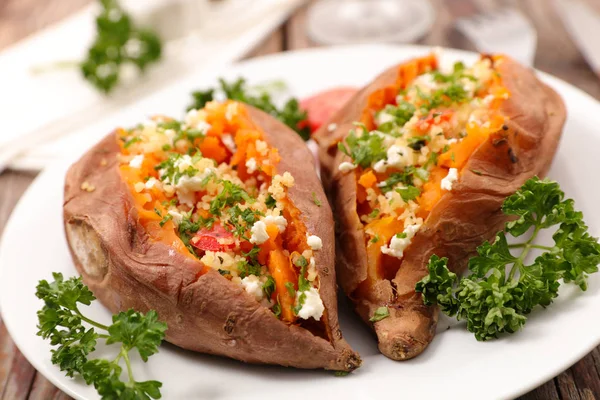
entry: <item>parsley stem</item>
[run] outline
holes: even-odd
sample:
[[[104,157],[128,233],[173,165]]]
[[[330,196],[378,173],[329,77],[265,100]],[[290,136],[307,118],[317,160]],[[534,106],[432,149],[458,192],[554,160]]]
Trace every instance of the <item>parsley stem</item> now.
[[[74,310],[82,320],[97,328],[102,329],[106,331],[108,331],[108,326],[101,324],[86,317],[81,313],[77,307],[76,306]]]
[[[62,60],[45,64],[32,66],[30,70],[32,74],[40,74],[56,70],[60,70],[73,68],[81,66],[81,61],[69,60]]]
[[[134,379],[130,361],[128,354],[129,350],[124,347],[126,346],[122,346],[121,351],[120,353],[125,361],[127,368],[130,383],[134,383],[135,381]]]
[[[514,264],[509,274],[508,281],[512,281],[516,271],[522,269],[524,266],[523,262],[528,254],[532,247],[537,246],[532,244],[541,229],[539,220],[530,238],[526,242],[521,244],[519,247],[523,248],[523,250]]]
[[[551,251],[553,248],[548,246],[538,245],[534,244],[531,244],[527,247],[538,249]],[[524,243],[520,243],[516,244],[511,244],[507,246],[510,248],[522,248],[526,247],[526,244]]]

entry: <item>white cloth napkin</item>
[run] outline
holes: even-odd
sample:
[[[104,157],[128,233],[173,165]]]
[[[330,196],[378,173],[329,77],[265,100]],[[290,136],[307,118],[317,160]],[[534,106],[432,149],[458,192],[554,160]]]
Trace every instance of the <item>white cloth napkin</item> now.
[[[286,19],[304,0],[226,0],[210,4],[210,8],[203,10],[207,14],[198,16],[198,27],[193,37],[167,44],[163,60],[141,77],[128,80],[108,97],[100,94],[82,78],[78,68],[39,73],[32,72],[32,68],[65,60],[78,60],[83,58],[95,34],[94,18],[98,11],[97,4],[93,4],[61,22],[9,48],[0,54],[0,109],[4,110],[0,135],[0,153],[16,143],[29,144],[26,153],[15,159],[11,166],[16,169],[37,170],[42,168],[61,154],[69,153],[71,149],[61,148],[61,143],[78,141],[54,140],[69,134],[74,135],[126,106],[179,81],[191,74],[239,59],[255,46]],[[124,7],[131,9],[134,16],[139,12],[139,0],[124,0]],[[152,0],[144,4],[165,2],[167,0]],[[148,14],[150,5],[142,10]],[[147,14],[139,17],[145,20]]]

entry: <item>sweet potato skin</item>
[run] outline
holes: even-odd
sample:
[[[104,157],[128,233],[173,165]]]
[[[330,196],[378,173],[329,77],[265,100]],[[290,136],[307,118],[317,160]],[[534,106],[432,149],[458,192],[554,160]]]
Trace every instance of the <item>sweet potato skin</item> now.
[[[311,169],[315,161],[300,138],[283,124],[260,111],[246,106],[252,118],[264,132],[266,141],[279,150],[282,159],[278,167],[279,174],[288,171],[295,177],[296,184],[289,190],[289,197],[300,211],[308,231],[322,237],[323,249],[314,253],[320,281],[320,293],[326,309],[324,316],[330,326],[329,341],[297,326],[289,326],[275,317],[272,312],[259,304],[239,286],[227,280],[216,271],[204,266],[200,261],[174,251],[170,246],[150,240],[137,219],[135,206],[129,189],[119,174],[117,156],[119,149],[114,134],[110,134],[70,168],[66,176],[64,206],[64,225],[70,249],[76,268],[97,298],[113,313],[132,308],[144,312],[154,308],[168,325],[166,340],[185,349],[229,357],[250,363],[273,364],[311,369],[316,368],[350,371],[360,366],[360,359],[343,338],[338,325],[334,267],[334,235],[331,211],[317,176]],[[92,193],[81,189],[81,184],[86,181],[96,188]],[[323,203],[320,208],[313,202],[313,193]]]
[[[368,294],[356,289],[367,277],[367,258],[363,226],[356,211],[356,174],[343,174],[338,171],[339,164],[350,158],[336,150],[335,144],[346,136],[365,108],[369,94],[396,81],[400,65],[386,70],[362,90],[324,126],[334,123],[338,126],[332,133],[323,128],[316,133],[321,164],[321,175],[333,208],[337,227],[337,271],[340,285],[354,303],[358,313],[368,324],[372,324],[378,338],[380,352],[395,360],[409,359],[421,353],[431,341],[435,333],[438,309],[424,305],[420,295],[414,291],[416,283],[427,274],[426,265],[431,255],[435,254],[449,258],[449,264],[457,272],[462,272],[477,246],[486,240],[491,240],[507,220],[500,209],[504,199],[518,189],[526,180],[535,175],[544,176],[549,168],[557,148],[566,116],[566,109],[558,94],[537,79],[533,72],[505,56],[495,65],[511,95],[501,107],[501,113],[507,117],[507,129],[493,133],[472,155],[452,190],[442,196],[407,249],[394,280],[381,280]],[[373,324],[368,320],[377,308],[388,305],[390,317]]]

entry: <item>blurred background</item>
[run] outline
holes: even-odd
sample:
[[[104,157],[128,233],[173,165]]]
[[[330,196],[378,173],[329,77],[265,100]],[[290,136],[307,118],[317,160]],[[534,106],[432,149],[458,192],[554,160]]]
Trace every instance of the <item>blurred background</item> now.
[[[39,171],[58,157],[61,139],[101,116],[105,117],[177,81],[188,74],[217,69],[234,61],[275,53],[319,46],[364,43],[414,44],[464,49],[473,51],[506,53],[526,64],[559,77],[600,100],[600,0],[211,0],[0,0],[0,108],[4,117],[0,134],[0,234],[14,205]],[[17,350],[0,321],[0,399],[57,399],[68,398],[34,370]],[[600,396],[600,351],[596,351],[553,380],[523,397],[529,399],[590,399]]]

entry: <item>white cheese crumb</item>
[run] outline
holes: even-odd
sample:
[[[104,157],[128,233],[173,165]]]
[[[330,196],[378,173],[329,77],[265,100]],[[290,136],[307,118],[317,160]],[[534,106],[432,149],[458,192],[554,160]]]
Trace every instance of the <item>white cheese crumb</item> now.
[[[440,185],[443,190],[451,191],[453,186],[453,183],[457,181],[458,177],[458,172],[456,168],[450,168],[446,177],[442,179],[441,183]]]
[[[145,187],[144,183],[140,182],[136,182],[138,183],[135,183],[134,188],[137,193],[139,193],[143,191]]]
[[[261,244],[268,240],[269,236],[266,230],[266,226],[265,222],[261,221],[256,221],[253,225],[251,229],[252,236],[251,234],[250,242],[254,244]]]
[[[312,317],[316,320],[320,320],[323,314],[325,308],[316,288],[311,288],[307,291],[297,292],[296,297],[296,302],[298,302],[301,295],[305,295],[304,303],[298,312],[298,316],[303,319],[308,319]]]
[[[230,152],[234,153],[237,151],[237,147],[231,134],[224,134],[220,136],[223,143],[227,148]]]
[[[337,124],[335,123],[330,123],[327,127],[327,131],[330,132],[332,132],[336,130],[337,128]]]
[[[373,168],[376,172],[380,173],[384,173],[386,171],[387,167],[385,160],[379,160],[374,164]]]
[[[450,138],[452,139],[448,139],[447,144],[450,145],[458,142],[458,139],[456,138]]]
[[[172,218],[173,222],[177,225],[179,225],[183,219],[183,214],[175,210],[170,210],[169,209],[168,214],[172,216]]]
[[[141,168],[144,159],[144,155],[142,154],[132,157],[134,158],[129,162],[129,166],[137,169]]]
[[[250,174],[254,173],[257,169],[257,162],[255,158],[250,158],[246,161],[245,165],[247,169],[247,172]]]
[[[282,216],[277,216],[267,215],[262,221],[267,225],[272,224],[276,225],[278,228],[279,232],[284,232],[287,226],[287,220]]]
[[[145,188],[148,189],[152,189],[158,182],[157,178],[151,177],[146,181],[145,186]]]
[[[262,288],[262,284],[257,276],[253,275],[249,275],[241,280],[241,284],[244,288],[246,292],[254,297],[258,301],[262,300],[264,294]]]
[[[380,126],[388,122],[391,122],[395,120],[395,117],[392,115],[383,111],[377,113],[375,118],[375,122],[377,126]]]
[[[318,250],[322,249],[323,244],[321,238],[315,235],[307,235],[307,243],[309,247],[313,250]]]
[[[404,237],[398,237],[398,235],[393,236],[390,242],[389,246],[385,245],[381,247],[381,253],[389,255],[398,258],[403,258],[403,252],[410,244],[413,238],[420,228],[422,226],[419,224],[414,224],[416,225],[411,225],[405,228],[402,235]]]
[[[352,163],[345,161],[340,164],[338,168],[341,172],[345,173],[355,169],[356,167],[357,166]]]

